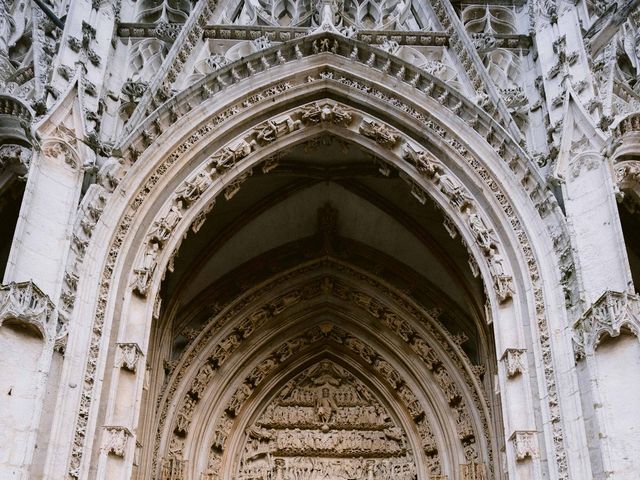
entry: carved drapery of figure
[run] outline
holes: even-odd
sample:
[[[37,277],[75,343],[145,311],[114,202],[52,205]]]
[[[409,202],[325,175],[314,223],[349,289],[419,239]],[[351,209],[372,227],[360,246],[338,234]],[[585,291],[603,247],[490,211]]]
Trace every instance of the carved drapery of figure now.
[[[338,479],[365,478],[373,480],[393,477],[408,480],[416,479],[416,467],[403,429],[397,425],[385,408],[368,389],[350,373],[330,361],[324,360],[300,374],[286,385],[263,409],[255,424],[247,428],[242,458],[239,465],[239,478],[327,478]]]

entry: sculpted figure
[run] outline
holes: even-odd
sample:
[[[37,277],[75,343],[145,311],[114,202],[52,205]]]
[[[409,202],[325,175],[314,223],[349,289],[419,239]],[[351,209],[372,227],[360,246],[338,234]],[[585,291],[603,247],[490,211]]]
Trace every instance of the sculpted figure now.
[[[316,103],[303,107],[302,111],[301,122],[309,124],[315,124],[323,122],[331,122],[337,125],[346,125],[350,124],[353,118],[352,114],[345,108],[338,104],[332,104],[327,103],[323,104]]]
[[[337,406],[333,398],[331,397],[329,388],[325,387],[321,391],[321,396],[316,401],[316,414],[320,421],[324,424],[323,427],[327,425],[331,419],[333,415],[337,409]]]
[[[487,255],[496,245],[496,240],[493,235],[493,230],[487,227],[482,218],[476,213],[470,213],[468,217],[468,224],[471,231],[474,235],[477,244]]]
[[[211,170],[209,174],[211,178],[215,178],[234,166],[239,161],[248,156],[251,152],[251,146],[246,141],[242,140],[239,144],[232,148],[228,146],[225,147],[212,157],[209,166]]]
[[[193,179],[186,181],[181,189],[177,191],[177,196],[176,198],[188,205],[198,199],[211,183],[210,177],[203,172],[199,172]]]
[[[222,365],[230,353],[239,345],[240,341],[239,335],[234,332],[224,339],[218,345],[215,349],[213,354],[210,359],[215,362],[218,367]]]
[[[471,198],[466,193],[461,185],[448,174],[439,175],[438,180],[440,190],[444,195],[448,197],[451,204],[460,210],[469,205]]]
[[[253,391],[252,387],[248,384],[243,382],[238,388],[231,399],[227,407],[227,411],[234,416],[235,416],[247,398],[251,395]]]
[[[372,363],[375,353],[370,347],[358,339],[354,337],[347,337],[344,341],[345,346],[346,346],[364,359],[368,363]]]
[[[359,129],[360,133],[366,137],[371,139],[382,146],[389,149],[393,148],[400,139],[399,135],[385,125],[374,122],[363,121]]]
[[[504,265],[504,258],[499,254],[497,250],[493,249],[490,254],[489,259],[489,268],[494,280],[494,288],[500,301],[503,302],[510,298],[515,294],[515,290],[512,277],[506,273]]]
[[[249,378],[252,383],[256,386],[270,373],[272,369],[276,367],[278,363],[274,358],[269,357],[257,366],[252,372]]]
[[[414,165],[414,166],[418,171],[422,175],[432,179],[438,174],[442,173],[444,170],[442,163],[423,151],[415,151],[410,147],[406,147],[403,152],[403,159],[408,162]]]
[[[159,221],[154,223],[154,227],[149,235],[150,241],[157,243],[161,245],[168,240],[176,226],[177,226],[182,217],[181,211],[183,206],[182,200],[178,200],[175,204],[173,204],[165,217]]]
[[[251,141],[251,147],[253,151],[259,145],[264,145],[273,142],[279,138],[294,131],[299,129],[301,124],[299,120],[294,120],[289,117],[281,121],[277,122],[269,120],[254,129],[255,135],[255,139]]]
[[[190,391],[200,397],[204,391],[212,376],[214,371],[213,367],[207,362],[198,372],[195,377],[192,385]]]
[[[402,382],[402,381],[397,372],[387,361],[381,359],[377,359],[374,364],[374,368],[380,372],[389,382],[394,388]]]
[[[146,296],[150,285],[150,281],[156,267],[156,259],[159,249],[159,245],[156,243],[149,243],[144,256],[142,265],[138,268],[134,270],[135,278],[133,286],[134,291],[142,296]]]
[[[431,347],[420,337],[415,337],[412,342],[411,346],[427,365],[428,369],[432,370],[440,364],[440,361],[435,353]]]

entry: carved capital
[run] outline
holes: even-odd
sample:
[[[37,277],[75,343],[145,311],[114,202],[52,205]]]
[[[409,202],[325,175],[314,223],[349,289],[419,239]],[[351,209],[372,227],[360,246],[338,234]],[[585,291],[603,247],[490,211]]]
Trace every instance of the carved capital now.
[[[607,334],[612,337],[618,336],[622,328],[626,327],[637,336],[640,336],[640,304],[638,295],[611,291],[607,291],[576,321],[573,327],[574,333],[574,350],[577,359],[581,358],[588,354],[594,354],[603,335]]]
[[[503,354],[502,359],[505,363],[507,371],[507,377],[511,378],[524,373],[526,369],[525,349],[511,348],[507,348]]]
[[[142,356],[142,351],[137,343],[118,343],[117,346],[118,351],[117,353],[116,366],[128,370],[132,372],[136,372],[137,366],[139,361]]]
[[[112,454],[116,456],[123,457],[125,456],[127,446],[129,439],[133,437],[133,435],[130,430],[122,426],[105,426],[103,449],[108,454]]]
[[[538,457],[538,449],[536,435],[536,431],[514,431],[510,438],[510,440],[514,446],[517,461],[525,461],[527,458],[534,459]]]
[[[56,335],[56,320],[57,316],[52,301],[31,281],[18,283],[14,282],[0,286],[0,325],[6,322],[19,323],[36,329],[39,334],[46,340],[53,340]]]

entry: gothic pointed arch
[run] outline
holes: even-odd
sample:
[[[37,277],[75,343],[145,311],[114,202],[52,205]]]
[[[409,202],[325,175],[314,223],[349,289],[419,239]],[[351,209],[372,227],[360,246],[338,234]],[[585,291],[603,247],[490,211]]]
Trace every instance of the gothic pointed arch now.
[[[135,421],[118,409],[123,392],[142,388],[139,380],[133,381],[116,368],[104,384],[108,391],[99,409],[91,403],[103,386],[95,381],[97,370],[109,362],[127,366],[150,354],[149,331],[162,310],[159,293],[162,280],[173,269],[184,238],[215,219],[218,200],[232,201],[250,177],[270,178],[278,172],[283,151],[320,144],[332,138],[376,161],[378,176],[400,180],[420,205],[433,201],[443,218],[448,236],[459,237],[470,254],[471,271],[480,277],[487,296],[486,317],[501,331],[506,321],[517,322],[516,335],[496,336],[495,359],[516,365],[514,377],[527,382],[530,388],[551,393],[541,413],[531,409],[528,418],[510,421],[516,458],[531,458],[535,465],[543,458],[553,458],[558,472],[565,472],[567,451],[561,431],[565,426],[557,396],[558,380],[552,363],[552,345],[546,308],[560,308],[561,298],[544,296],[545,285],[557,284],[559,264],[571,260],[560,240],[553,245],[544,231],[559,236],[564,229],[552,197],[528,164],[528,157],[500,126],[437,80],[419,73],[409,78],[405,64],[374,51],[372,63],[380,67],[379,79],[366,79],[362,64],[345,65],[335,61],[348,51],[360,55],[358,47],[324,33],[301,42],[285,44],[290,59],[303,49],[311,56],[298,55],[292,75],[274,84],[266,74],[244,79],[226,71],[237,83],[224,92],[229,96],[223,106],[207,93],[207,81],[222,86],[220,75],[205,80],[177,102],[169,102],[123,142],[124,158],[107,163],[100,172],[101,184],[85,200],[91,228],[80,218],[74,239],[79,259],[107,250],[105,265],[82,263],[77,296],[97,294],[97,302],[67,306],[71,318],[93,318],[88,349],[78,355],[86,357],[81,397],[64,399],[63,409],[80,409],[74,424],[57,427],[75,430],[68,471],[71,476],[81,476],[85,471],[110,472],[133,446],[133,430],[120,424]],[[543,384],[522,373],[523,351],[547,365]],[[535,438],[534,430],[552,417],[553,436]],[[559,256],[542,255],[528,239],[532,236],[550,252],[555,247]],[[488,460],[492,448],[486,447],[483,454],[489,471],[496,471],[496,459]],[[87,437],[87,427],[98,420],[105,428]],[[107,446],[87,457],[81,454],[97,442]],[[392,72],[398,83],[393,90],[384,84]],[[460,460],[445,467],[453,474],[460,471]],[[566,339],[556,339],[556,349],[567,349]],[[205,102],[195,109],[192,100],[204,98]],[[531,402],[531,393],[527,390],[521,401]],[[253,68],[249,57],[243,68]],[[572,295],[570,282],[565,294]],[[146,464],[145,469],[162,467]]]

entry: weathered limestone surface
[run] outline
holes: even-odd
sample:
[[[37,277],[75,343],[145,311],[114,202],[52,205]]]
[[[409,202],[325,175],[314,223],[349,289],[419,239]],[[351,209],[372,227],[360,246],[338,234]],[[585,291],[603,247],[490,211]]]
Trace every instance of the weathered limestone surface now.
[[[0,3],[0,221],[7,238],[1,241],[0,358],[0,477],[13,479],[342,480],[635,479],[640,468],[640,415],[634,407],[640,397],[640,303],[635,284],[640,281],[640,10],[638,0],[488,0],[473,3],[444,0],[93,0],[11,0]]]

